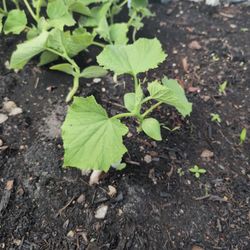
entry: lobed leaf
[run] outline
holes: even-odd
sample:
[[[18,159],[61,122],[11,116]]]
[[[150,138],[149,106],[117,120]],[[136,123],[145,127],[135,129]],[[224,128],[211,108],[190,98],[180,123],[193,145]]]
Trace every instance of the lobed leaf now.
[[[119,161],[127,150],[122,141],[122,137],[128,132],[128,128],[115,118],[109,118],[105,110],[98,104],[93,96],[83,98],[75,97],[73,103],[70,107],[64,123],[62,127],[62,137],[63,139],[65,152],[64,157],[64,166],[76,167],[82,169],[87,169],[108,171],[112,164]]]
[[[182,87],[178,84],[177,80],[169,79],[168,80],[165,76],[162,81],[162,85],[160,82],[156,81],[153,82],[148,85],[148,90],[150,94],[151,97],[156,100],[174,106],[185,118],[185,116],[190,114],[192,110],[192,105],[187,99],[185,95],[185,93]]]
[[[97,60],[100,65],[104,66],[104,68],[113,71],[118,75],[127,73],[128,74],[135,75],[139,73],[148,71],[150,69],[156,68],[159,64],[165,60],[166,55],[162,49],[161,45],[158,39],[150,39],[142,38],[137,40],[137,41],[130,45],[110,45],[106,46],[102,52],[98,55]]]
[[[20,34],[25,28],[27,23],[27,19],[24,11],[16,9],[14,9],[9,12],[3,28],[5,34],[13,33],[14,34]]]

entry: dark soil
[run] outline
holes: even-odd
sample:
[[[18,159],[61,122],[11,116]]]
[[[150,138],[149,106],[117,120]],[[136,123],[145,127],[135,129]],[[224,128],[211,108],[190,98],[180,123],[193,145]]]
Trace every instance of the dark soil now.
[[[23,109],[23,113],[10,118],[0,126],[0,138],[8,148],[0,150],[0,201],[5,199],[5,206],[0,213],[0,248],[5,249],[181,249],[233,249],[237,250],[250,249],[250,142],[249,138],[239,146],[239,135],[244,126],[250,134],[250,31],[241,28],[250,28],[250,8],[239,5],[227,7],[213,8],[184,1],[174,1],[168,5],[153,5],[152,9],[156,13],[155,17],[147,21],[143,31],[140,35],[147,37],[158,36],[169,56],[167,61],[157,70],[149,72],[149,78],[161,78],[164,74],[178,79],[185,86],[188,97],[193,103],[193,112],[190,118],[183,120],[173,108],[163,107],[154,113],[170,128],[181,126],[179,130],[172,132],[163,129],[164,140],[159,143],[153,142],[142,134],[137,135],[135,129],[131,129],[132,137],[124,139],[129,151],[124,160],[129,166],[122,172],[110,171],[95,188],[87,185],[88,177],[82,176],[79,170],[62,168],[63,149],[59,129],[66,113],[65,97],[71,84],[71,78],[65,75],[36,67],[36,62],[29,63],[22,71],[15,73],[6,69],[4,64],[16,46],[17,40],[11,37],[1,37],[0,90],[1,104],[6,96]],[[112,113],[120,111],[121,97],[125,90],[124,85],[126,80],[126,89],[130,89],[131,81],[128,77],[120,78],[118,84],[113,83],[112,77],[108,76],[98,84],[87,81],[81,83],[80,96],[95,95],[98,101]],[[195,165],[205,168],[208,172],[197,179],[189,172],[189,168]],[[103,204],[108,205],[108,211],[105,219],[101,220],[94,217],[96,209]],[[229,81],[225,96],[219,94],[218,87],[225,80]],[[218,113],[223,121],[219,124],[211,121],[210,113]],[[117,188],[117,195],[112,198],[107,194],[109,184]],[[201,155],[204,150],[212,151],[215,156],[204,159]],[[197,41],[201,46],[200,50],[189,48],[192,41]],[[8,190],[4,187],[10,179],[14,181],[13,187]],[[146,155],[153,160],[149,164],[144,161]],[[180,167],[185,172],[181,177],[177,172]],[[187,57],[188,70],[182,62]],[[92,52],[84,57],[87,62]],[[82,199],[81,204],[77,200],[80,195]]]

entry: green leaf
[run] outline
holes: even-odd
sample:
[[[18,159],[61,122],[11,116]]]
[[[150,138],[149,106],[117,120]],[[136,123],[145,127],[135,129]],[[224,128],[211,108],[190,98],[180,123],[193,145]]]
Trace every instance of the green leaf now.
[[[98,55],[97,60],[100,65],[104,66],[104,68],[114,71],[118,75],[127,73],[128,74],[135,75],[139,73],[148,71],[150,69],[156,68],[159,64],[165,60],[166,55],[163,51],[159,40],[155,39],[151,39],[141,38],[134,43],[130,45],[110,45],[106,46],[102,52]]]
[[[127,110],[131,112],[134,110],[135,106],[135,93],[126,93],[124,96],[124,104]]]
[[[136,88],[135,93],[128,93],[124,95],[124,104],[128,111],[132,112],[139,113],[139,112],[141,108],[141,102],[144,96],[143,93],[140,83]]]
[[[47,31],[43,31],[40,35],[36,37],[21,44],[17,45],[17,50],[12,54],[10,62],[10,68],[15,69],[21,69],[31,58],[45,50],[46,44],[48,37],[49,33]]]
[[[67,63],[61,63],[63,64],[58,64],[51,67],[50,68],[51,70],[55,70],[60,71],[73,76],[75,75],[75,73],[74,69],[71,64]]]
[[[87,7],[85,3],[80,1],[77,1],[73,3],[69,6],[69,10],[83,15],[90,16],[91,16],[91,12],[89,8]]]
[[[142,123],[142,128],[143,130],[147,135],[155,140],[160,141],[162,140],[160,128],[160,124],[157,119],[151,118],[146,118],[148,119],[144,119]]]
[[[128,128],[120,122],[120,120],[113,118],[109,118],[105,110],[98,104],[93,96],[83,98],[75,97],[73,103],[70,107],[64,123],[62,127],[62,136],[64,144],[64,166],[76,167],[82,169],[88,169],[108,171],[112,164],[119,161],[127,150],[123,144],[122,137],[128,132]]]
[[[3,14],[0,14],[0,32],[2,32],[2,26],[3,28],[2,20],[4,16]]]
[[[49,2],[47,6],[47,14],[50,19],[57,19],[67,14],[68,10],[67,6],[65,5],[64,1],[59,0],[56,0]]]
[[[148,0],[132,0],[131,3],[132,3],[131,6],[136,9],[142,8],[146,8],[148,4]]]
[[[49,18],[48,23],[51,27],[53,27],[63,30],[64,26],[73,26],[75,23],[75,21],[71,13],[69,13],[68,8],[65,4],[64,1],[58,0],[54,0],[56,1],[49,2],[47,8],[47,14]]]
[[[247,132],[246,128],[243,128],[240,135],[240,144],[244,143],[244,142],[246,139]]]
[[[128,25],[125,23],[117,23],[113,24],[109,27],[110,31],[109,30],[110,36],[111,41],[115,43],[116,44],[124,45],[127,44],[128,40],[127,36],[128,30]]]
[[[80,77],[87,78],[103,77],[104,76],[107,74],[107,71],[101,67],[99,66],[90,66],[86,68],[81,72]]]
[[[8,14],[7,18],[4,25],[4,33],[7,34],[11,33],[16,34],[20,34],[25,28],[27,23],[27,19],[24,11],[19,10],[15,9],[16,10],[11,10]]]
[[[111,4],[112,4],[112,1],[107,1],[107,2],[103,4],[100,6],[93,7],[90,11],[91,11],[91,16],[89,17],[85,17],[80,19],[80,25],[84,26],[85,27],[96,27],[100,26],[100,22],[102,22],[104,18],[105,18],[107,13],[109,9]]]
[[[40,57],[40,60],[38,65],[41,66],[45,65],[58,59],[59,57],[58,55],[53,53],[49,51],[46,51],[42,52],[42,53]]]
[[[150,94],[151,97],[156,100],[174,106],[185,118],[185,116],[190,114],[192,110],[192,105],[187,99],[185,95],[185,93],[182,87],[178,84],[177,80],[169,79],[168,80],[165,76],[162,81],[163,85],[157,81],[151,82],[148,86],[148,90]]]

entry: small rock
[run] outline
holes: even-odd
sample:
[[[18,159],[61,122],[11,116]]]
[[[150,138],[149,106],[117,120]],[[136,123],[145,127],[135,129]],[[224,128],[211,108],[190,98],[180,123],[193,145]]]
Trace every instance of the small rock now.
[[[82,204],[80,203],[84,203],[85,199],[85,195],[83,194],[82,194],[78,197],[77,202],[77,203]]]
[[[0,147],[3,146],[3,142],[0,138]]]
[[[107,213],[108,207],[107,205],[103,205],[99,207],[98,207],[95,213],[95,218],[98,219],[104,219]]]
[[[23,111],[21,108],[17,107],[13,109],[12,110],[9,114],[9,116],[14,116],[22,113]]]
[[[17,108],[17,104],[16,106],[15,102],[11,101],[6,101],[4,102],[3,103],[3,110],[8,113],[9,113],[15,108]]]
[[[0,124],[4,123],[8,118],[8,116],[4,114],[0,113]]]
[[[152,162],[152,157],[149,155],[145,155],[144,160],[145,162],[149,164],[150,163]]]
[[[101,80],[100,78],[94,78],[93,81],[94,83],[98,83],[102,81]]]
[[[111,197],[115,197],[117,193],[117,192],[116,188],[110,185],[108,187],[109,191],[106,193]]]
[[[13,242],[16,246],[20,246],[22,242],[22,240],[18,239],[14,239]]]
[[[73,238],[75,234],[74,231],[70,230],[67,234],[67,237]]]
[[[215,154],[211,151],[206,149],[201,153],[201,158],[203,158],[205,160],[210,160],[214,155]]]

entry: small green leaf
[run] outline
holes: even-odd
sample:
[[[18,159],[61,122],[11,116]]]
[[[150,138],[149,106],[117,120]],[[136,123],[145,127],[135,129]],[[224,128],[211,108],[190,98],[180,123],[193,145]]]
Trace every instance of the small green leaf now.
[[[58,59],[59,57],[58,55],[53,53],[49,51],[46,51],[42,52],[42,53],[40,57],[40,60],[38,65],[41,66],[42,66],[49,63],[54,61]]]
[[[143,130],[147,135],[155,140],[160,141],[162,140],[160,128],[160,124],[157,119],[151,118],[146,118],[148,119],[144,119],[142,123],[142,128]]]
[[[159,40],[155,39],[148,39],[142,38],[137,40],[137,41],[130,45],[110,45],[106,46],[102,52],[98,55],[97,60],[100,65],[104,66],[104,68],[114,71],[118,75],[127,73],[128,74],[135,75],[139,73],[148,71],[150,69],[156,68],[159,64],[165,60],[166,55],[163,51]]]
[[[105,110],[98,104],[93,96],[83,98],[75,97],[73,103],[69,109],[64,123],[62,127],[62,136],[64,144],[64,166],[76,167],[82,169],[87,169],[108,171],[112,164],[120,161],[123,155],[127,150],[123,144],[122,137],[128,132],[128,128],[115,118],[109,118]]]
[[[125,23],[117,23],[113,24],[109,27],[110,31],[109,30],[110,36],[111,41],[115,43],[115,44],[122,45],[127,44],[128,40],[127,35],[128,29],[128,25]]]
[[[247,132],[246,128],[243,128],[240,135],[240,144],[244,143],[244,142],[246,139]]]
[[[69,10],[83,15],[90,16],[91,16],[91,12],[89,8],[87,7],[85,3],[80,1],[81,0],[77,0],[79,1],[74,2],[69,6]]]
[[[56,19],[61,17],[65,15],[68,11],[67,7],[64,2],[64,1],[59,0],[55,0],[50,2],[49,2],[47,6],[47,14],[50,19]]]
[[[73,76],[75,75],[75,73],[74,69],[71,64],[67,63],[61,63],[63,64],[58,64],[51,67],[50,68],[51,70],[55,70],[60,71]]]
[[[27,23],[27,19],[24,11],[23,11],[16,9],[15,10],[11,10],[8,14],[7,18],[4,25],[4,33],[7,34],[11,33],[16,34],[20,34],[25,28]]]
[[[21,44],[17,45],[17,50],[12,54],[10,62],[10,67],[13,69],[21,69],[31,58],[45,50],[46,44],[48,37],[49,33],[47,31],[43,31],[40,35],[36,37]]]
[[[135,106],[135,93],[126,93],[124,96],[124,104],[127,110],[131,112],[134,110]]]
[[[194,174],[196,178],[199,178],[201,174],[207,173],[206,172],[206,170],[202,168],[201,168],[197,165],[193,166],[195,167],[189,168],[189,171]]]
[[[152,98],[158,101],[160,101],[173,106],[185,117],[185,116],[190,114],[192,110],[192,105],[187,99],[185,95],[185,93],[182,87],[178,84],[177,80],[169,79],[168,80],[165,76],[162,81],[163,84],[159,83],[161,82],[155,81],[153,82],[148,85],[148,90]]]
[[[87,78],[103,77],[104,76],[107,74],[107,71],[101,67],[99,66],[90,66],[86,68],[81,72],[80,77]]]
[[[219,92],[225,94],[225,91],[228,83],[229,82],[225,81],[223,83],[219,85]]]

